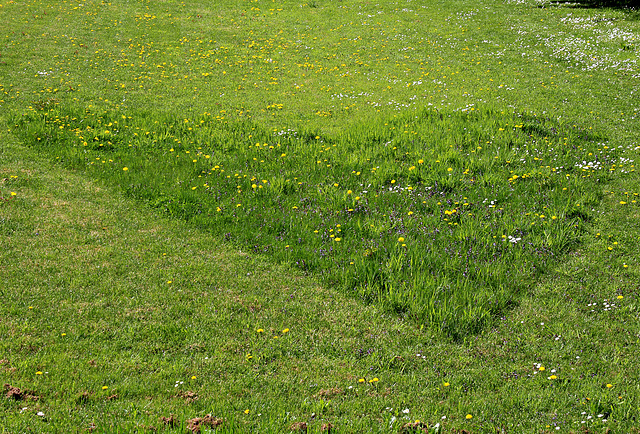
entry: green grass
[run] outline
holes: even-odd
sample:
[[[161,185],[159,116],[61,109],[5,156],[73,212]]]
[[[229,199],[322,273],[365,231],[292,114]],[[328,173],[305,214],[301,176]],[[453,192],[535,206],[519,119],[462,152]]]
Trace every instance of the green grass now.
[[[7,432],[95,430],[101,432],[186,431],[189,419],[210,414],[223,420],[220,432],[286,432],[305,422],[313,433],[332,423],[338,432],[390,432],[418,419],[432,431],[525,432],[631,431],[638,415],[637,301],[638,211],[635,36],[639,26],[629,11],[537,6],[526,2],[433,2],[411,5],[330,2],[172,3],[126,2],[70,4],[39,0],[0,6],[6,26],[0,60],[0,104],[4,106],[0,171],[1,308],[0,381],[27,394],[3,398],[0,424]],[[172,413],[178,422],[174,428],[159,421]]]
[[[405,313],[419,323],[437,327],[456,339],[481,330],[494,317],[516,303],[526,284],[579,240],[582,222],[591,219],[591,207],[600,203],[599,185],[609,178],[607,169],[619,162],[621,151],[587,130],[527,115],[510,115],[488,110],[449,114],[429,110],[396,117],[384,123],[355,126],[343,134],[325,138],[312,133],[265,131],[251,123],[210,120],[209,116],[190,121],[163,119],[150,131],[145,131],[148,117],[138,113],[66,112],[55,107],[47,109],[35,109],[16,118],[14,128],[24,141],[55,156],[56,160],[75,169],[86,169],[154,207],[237,242],[243,249],[268,254],[280,261],[292,263],[366,299],[379,301],[395,311]],[[614,165],[624,171],[624,163]]]

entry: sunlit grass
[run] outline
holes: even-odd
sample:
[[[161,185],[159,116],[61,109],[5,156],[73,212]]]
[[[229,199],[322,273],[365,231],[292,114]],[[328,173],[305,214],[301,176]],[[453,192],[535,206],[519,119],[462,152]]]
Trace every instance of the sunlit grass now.
[[[28,111],[16,119],[15,130],[27,141],[69,167],[80,168],[120,186],[126,192],[165,212],[213,231],[255,253],[266,253],[369,300],[375,300],[422,323],[443,330],[456,338],[481,329],[490,319],[516,303],[524,286],[579,241],[583,223],[592,218],[591,208],[599,203],[598,184],[607,181],[611,169],[632,170],[619,155],[623,152],[589,129],[524,114],[507,114],[486,109],[452,112],[423,111],[357,125],[335,136],[292,130],[267,130],[253,123],[232,121],[208,114],[192,119],[153,118],[137,112],[72,111],[57,106]]]
[[[0,163],[0,327],[1,427],[14,431],[181,432],[198,426],[218,432],[393,432],[421,429],[446,432],[630,432],[638,419],[637,292],[638,249],[637,114],[637,15],[628,10],[601,10],[534,0],[379,3],[336,1],[100,2],[0,1]]]

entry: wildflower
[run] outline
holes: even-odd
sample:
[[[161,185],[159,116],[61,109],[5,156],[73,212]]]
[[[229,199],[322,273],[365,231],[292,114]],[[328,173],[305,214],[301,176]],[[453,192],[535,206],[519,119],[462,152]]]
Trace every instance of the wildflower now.
[[[450,385],[450,383],[446,382],[442,385],[444,385],[444,387],[449,387]]]
[[[399,237],[398,240],[399,243],[403,243],[405,241],[404,237]]]
[[[36,375],[43,375],[42,371],[38,371],[37,370]]]
[[[290,331],[289,328],[285,328],[282,332],[284,335],[284,333],[288,333]]]
[[[371,383],[374,383],[379,381],[380,380],[376,377],[368,381]]]
[[[606,384],[607,389],[608,388],[612,388],[614,386],[611,384]]]
[[[471,419],[474,417],[470,414],[467,414],[466,417],[467,420]]]
[[[196,378],[196,376],[192,376],[191,379],[191,380],[195,380]]]
[[[249,414],[250,410],[248,409],[247,408],[244,412],[244,414]]]
[[[130,170],[127,168],[129,167],[125,167],[121,170],[126,171]]]
[[[16,196],[16,193],[14,192],[9,193],[12,195],[10,196]]]
[[[108,388],[108,386],[102,386],[102,390],[107,390]]]
[[[255,331],[258,333],[263,333],[264,331],[264,330],[260,328]]]
[[[361,378],[357,381],[360,383],[364,383],[365,381],[365,379],[363,378]]]
[[[544,366],[540,366],[539,369],[539,371],[544,371],[545,369],[545,367]]]

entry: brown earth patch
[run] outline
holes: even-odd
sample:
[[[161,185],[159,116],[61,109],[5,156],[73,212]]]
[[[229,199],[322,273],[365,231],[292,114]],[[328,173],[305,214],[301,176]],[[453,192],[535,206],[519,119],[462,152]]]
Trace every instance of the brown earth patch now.
[[[198,396],[195,392],[191,391],[183,391],[185,392],[180,392],[177,396],[181,398],[185,399],[186,402],[190,403],[194,401],[198,400]]]
[[[325,389],[321,389],[317,394],[312,397],[316,398],[332,398],[338,395],[339,395],[343,394],[344,390],[339,388],[333,387],[335,388]]]
[[[170,427],[170,428],[174,428],[179,425],[180,422],[177,419],[173,414],[169,414],[171,415],[169,417],[165,417],[163,416],[159,418],[159,421],[164,425],[166,425]]]
[[[290,426],[290,430],[293,431],[303,432],[306,433],[307,431],[307,423],[305,422],[296,422]]]
[[[321,432],[325,432],[329,434],[333,433],[335,428],[332,424],[327,422],[327,423],[322,424],[321,428]]]
[[[35,391],[23,391],[16,387],[14,387],[8,384],[4,384],[4,388],[6,392],[6,398],[13,399],[17,401],[26,400],[37,400],[40,398]]]
[[[194,433],[200,433],[201,427],[208,427],[215,428],[223,423],[223,419],[219,418],[215,418],[209,414],[203,417],[196,418],[187,420],[187,428]]]

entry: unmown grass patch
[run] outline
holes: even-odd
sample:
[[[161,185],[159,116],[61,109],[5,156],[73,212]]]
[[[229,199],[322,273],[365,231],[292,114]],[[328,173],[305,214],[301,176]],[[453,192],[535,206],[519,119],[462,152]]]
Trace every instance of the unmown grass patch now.
[[[62,108],[31,110],[14,119],[13,127],[25,141],[70,168],[86,170],[157,209],[224,236],[244,248],[295,265],[361,297],[382,303],[392,310],[457,338],[478,332],[505,309],[518,303],[521,292],[535,277],[579,242],[584,223],[592,218],[592,209],[602,199],[598,189],[609,177],[609,169],[620,165],[620,151],[592,130],[526,114],[507,114],[486,108],[461,112],[425,110],[352,127],[339,135],[320,135],[314,132],[287,130],[269,131],[250,121],[234,122],[205,115],[194,119],[159,118],[152,122],[144,114],[95,111],[66,111]]]

